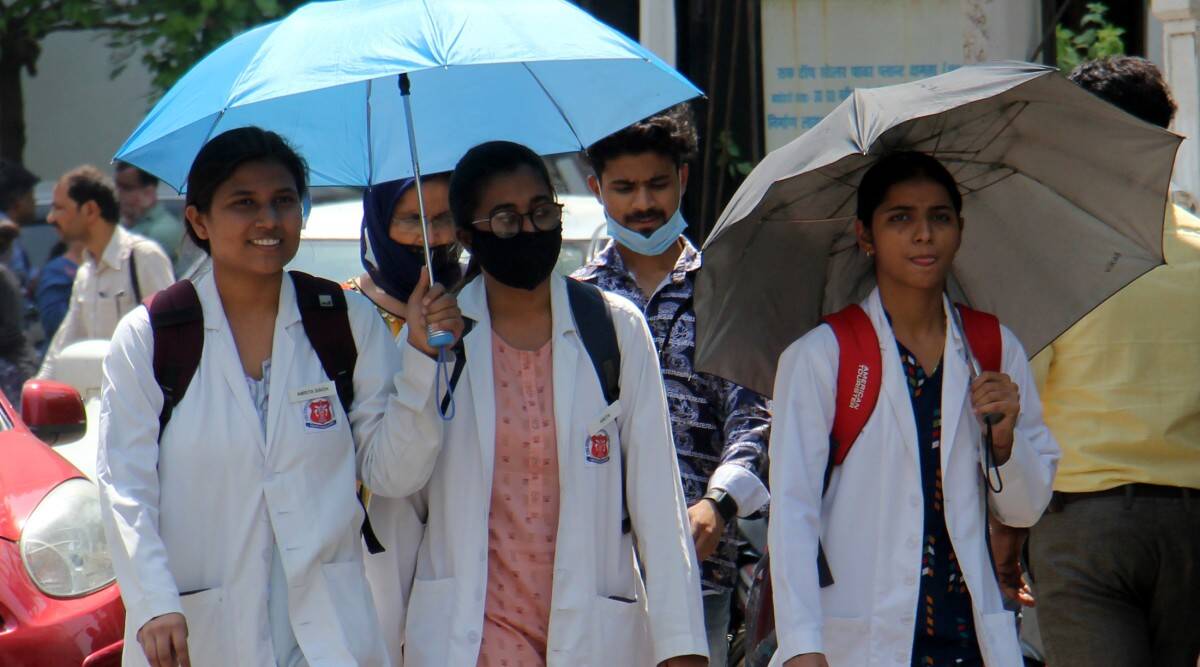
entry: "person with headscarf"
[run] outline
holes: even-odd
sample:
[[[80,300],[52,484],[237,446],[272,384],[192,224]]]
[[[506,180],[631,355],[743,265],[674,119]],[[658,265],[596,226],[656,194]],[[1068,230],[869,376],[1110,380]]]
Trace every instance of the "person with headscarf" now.
[[[361,251],[364,273],[345,282],[345,288],[361,293],[373,302],[394,335],[398,335],[406,319],[407,302],[425,262],[423,250],[419,202],[413,179],[409,178],[376,184],[364,191]],[[421,189],[431,236],[430,241],[434,280],[448,286],[456,285],[462,275],[459,260],[461,249],[456,241],[448,196],[449,173],[423,176]]]
[[[372,301],[393,335],[398,337],[407,319],[407,302],[418,280],[424,261],[419,204],[414,180],[410,178],[376,184],[364,192],[361,252],[365,272],[342,283],[347,289],[361,293]],[[412,505],[404,499],[371,495],[368,488],[363,491],[374,531],[386,549],[381,553],[367,555],[365,559],[367,576],[390,655],[399,664],[409,582],[400,573],[414,571],[417,544],[423,536]],[[449,173],[423,176],[421,188],[428,223],[435,281],[450,287],[458,283],[462,273],[459,263],[461,249],[456,241],[448,194]]]

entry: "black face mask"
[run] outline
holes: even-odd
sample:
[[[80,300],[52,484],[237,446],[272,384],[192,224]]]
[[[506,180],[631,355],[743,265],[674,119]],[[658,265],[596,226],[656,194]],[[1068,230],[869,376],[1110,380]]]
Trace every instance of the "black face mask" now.
[[[463,275],[459,261],[461,249],[458,243],[430,246],[430,254],[432,261],[433,280],[450,289],[457,284]],[[420,245],[397,244],[410,255],[415,266],[419,267],[425,265],[424,248]],[[415,280],[408,290],[410,293],[415,284]]]
[[[504,285],[525,290],[533,290],[548,277],[556,265],[562,241],[562,231],[561,227],[547,231],[521,232],[509,238],[501,238],[492,233],[471,229],[471,254],[486,272]]]

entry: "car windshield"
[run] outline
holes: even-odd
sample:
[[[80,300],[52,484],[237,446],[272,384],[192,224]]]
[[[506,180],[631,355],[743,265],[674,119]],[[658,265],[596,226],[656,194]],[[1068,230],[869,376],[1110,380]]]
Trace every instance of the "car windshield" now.
[[[286,268],[290,270],[297,270],[341,283],[348,279],[359,275],[363,272],[358,241],[345,239],[310,239],[302,240],[296,255]]]

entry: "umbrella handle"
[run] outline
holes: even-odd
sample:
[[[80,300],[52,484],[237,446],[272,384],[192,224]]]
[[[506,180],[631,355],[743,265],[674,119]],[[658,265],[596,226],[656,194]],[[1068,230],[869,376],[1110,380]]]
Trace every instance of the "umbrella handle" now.
[[[402,73],[397,77],[405,112],[407,129],[419,211],[422,229],[422,243],[426,267],[428,268],[431,284],[435,280],[428,236],[429,232],[424,203],[415,129],[410,100],[411,84],[407,73]],[[432,347],[442,350],[451,346],[454,342],[454,335],[450,332],[427,326],[426,331],[428,344]]]

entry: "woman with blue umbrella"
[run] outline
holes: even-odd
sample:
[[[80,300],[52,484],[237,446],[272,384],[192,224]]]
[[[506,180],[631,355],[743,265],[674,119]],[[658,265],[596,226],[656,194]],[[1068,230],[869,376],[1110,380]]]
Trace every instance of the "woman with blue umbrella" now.
[[[401,179],[376,185],[364,191],[361,251],[364,273],[345,282],[345,287],[368,298],[398,343],[408,316],[410,298],[420,278],[424,261],[420,208],[414,179]],[[405,613],[404,605],[411,582],[412,567],[423,531],[407,499],[376,495],[365,489],[363,496],[374,530],[385,550],[366,556],[366,571],[389,652],[396,660],[400,658]],[[448,198],[449,172],[422,177],[421,192],[430,226],[430,237],[433,272],[440,282],[453,287],[462,278],[459,262],[461,248],[456,239]]]

